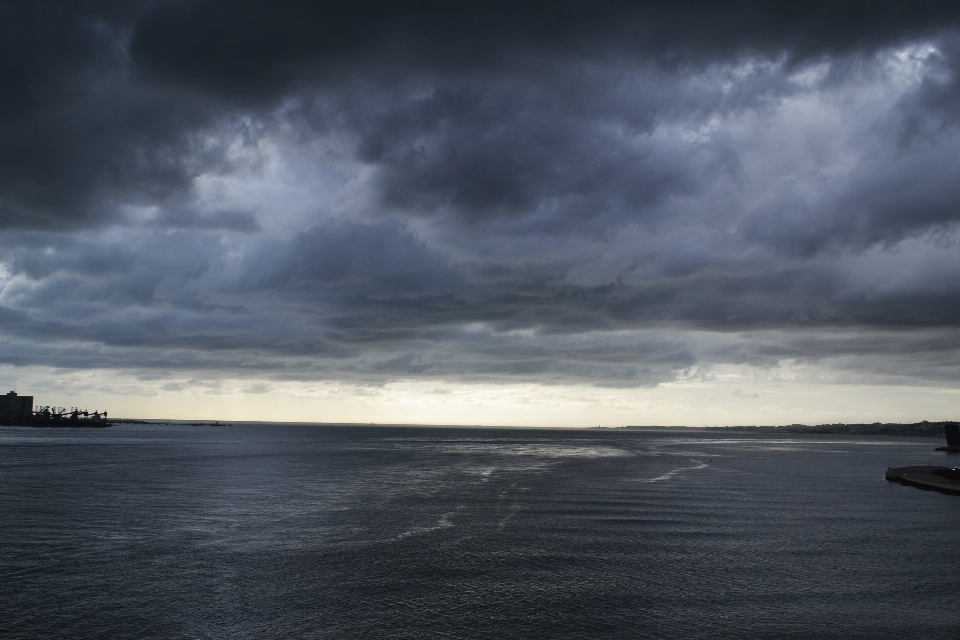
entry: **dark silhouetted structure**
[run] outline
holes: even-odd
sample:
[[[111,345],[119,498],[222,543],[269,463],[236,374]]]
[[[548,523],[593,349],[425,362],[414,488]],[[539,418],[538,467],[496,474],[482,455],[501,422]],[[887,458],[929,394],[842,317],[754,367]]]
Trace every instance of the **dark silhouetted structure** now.
[[[0,424],[11,425],[23,425],[27,426],[32,424],[33,416],[33,396],[20,396],[14,391],[10,391],[4,396],[0,396]]]
[[[92,413],[75,407],[70,411],[62,407],[41,406],[34,409],[34,396],[20,396],[14,391],[10,391],[4,396],[0,396],[0,426],[68,427],[107,427],[112,425],[107,418],[107,412],[96,411]]]
[[[947,446],[943,447],[939,447],[935,450],[942,451],[951,451],[960,452],[960,425],[955,422],[944,423],[945,436],[947,441]]]
[[[925,490],[934,491],[951,495],[960,495],[960,469],[935,466],[907,466],[909,467],[888,468],[884,477],[889,481]]]
[[[960,426],[956,423],[949,423],[945,425],[945,433],[948,444],[948,446],[956,447],[960,447]]]

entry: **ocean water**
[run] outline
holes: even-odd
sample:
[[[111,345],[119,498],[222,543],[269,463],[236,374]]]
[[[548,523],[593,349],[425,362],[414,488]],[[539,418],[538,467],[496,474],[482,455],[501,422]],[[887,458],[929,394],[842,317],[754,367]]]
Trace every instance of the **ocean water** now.
[[[710,430],[557,430],[312,426],[246,424],[227,427],[124,425],[104,430],[0,429],[0,638],[71,638],[960,638],[960,499],[885,482],[887,466],[959,462],[932,449],[942,443],[931,439],[753,434]]]

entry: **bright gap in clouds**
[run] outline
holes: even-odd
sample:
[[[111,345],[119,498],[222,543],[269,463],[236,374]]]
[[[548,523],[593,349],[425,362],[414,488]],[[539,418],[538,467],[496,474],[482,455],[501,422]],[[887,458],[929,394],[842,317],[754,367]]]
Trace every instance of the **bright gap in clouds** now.
[[[108,409],[113,417],[149,419],[287,422],[564,427],[771,425],[876,422],[907,422],[950,420],[956,415],[960,392],[955,387],[860,384],[821,380],[834,374],[812,367],[785,366],[783,372],[756,371],[745,367],[726,367],[715,373],[649,388],[601,388],[579,385],[497,384],[470,384],[400,380],[376,387],[334,382],[307,383],[287,381],[205,378],[155,379],[155,374],[146,373],[140,379],[112,371],[74,371],[1,368],[0,381],[35,394],[37,403]]]

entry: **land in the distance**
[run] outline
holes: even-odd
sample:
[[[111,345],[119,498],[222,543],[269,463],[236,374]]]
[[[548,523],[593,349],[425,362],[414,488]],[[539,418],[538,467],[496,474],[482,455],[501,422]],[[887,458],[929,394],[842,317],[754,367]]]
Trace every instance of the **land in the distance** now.
[[[952,422],[935,422],[923,421],[916,423],[854,423],[850,424],[842,423],[812,425],[796,424],[776,426],[728,426],[715,428],[729,430],[746,430],[763,432],[813,434],[871,435],[929,437],[944,438],[944,426]],[[627,428],[645,428],[637,426],[628,426]]]

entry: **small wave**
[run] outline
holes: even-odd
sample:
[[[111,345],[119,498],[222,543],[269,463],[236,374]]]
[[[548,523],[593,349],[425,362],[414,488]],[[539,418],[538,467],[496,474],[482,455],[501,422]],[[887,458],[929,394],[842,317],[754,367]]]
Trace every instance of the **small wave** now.
[[[424,534],[443,529],[454,527],[454,524],[449,520],[450,512],[442,516],[433,526],[420,526],[414,527],[397,535],[397,539],[404,539],[412,536]]]
[[[515,516],[522,507],[518,504],[515,503],[510,505],[507,515],[498,523],[498,531],[502,530]]]
[[[616,447],[601,445],[579,445],[548,443],[485,443],[461,442],[439,445],[440,449],[453,453],[470,454],[489,454],[511,456],[525,456],[555,459],[560,458],[594,458],[625,457],[635,455],[630,451]]]
[[[680,472],[686,470],[700,470],[709,467],[709,465],[691,458],[691,462],[696,463],[696,466],[684,467],[677,468],[655,478],[642,480],[642,482],[650,483],[664,481],[670,479]]]

